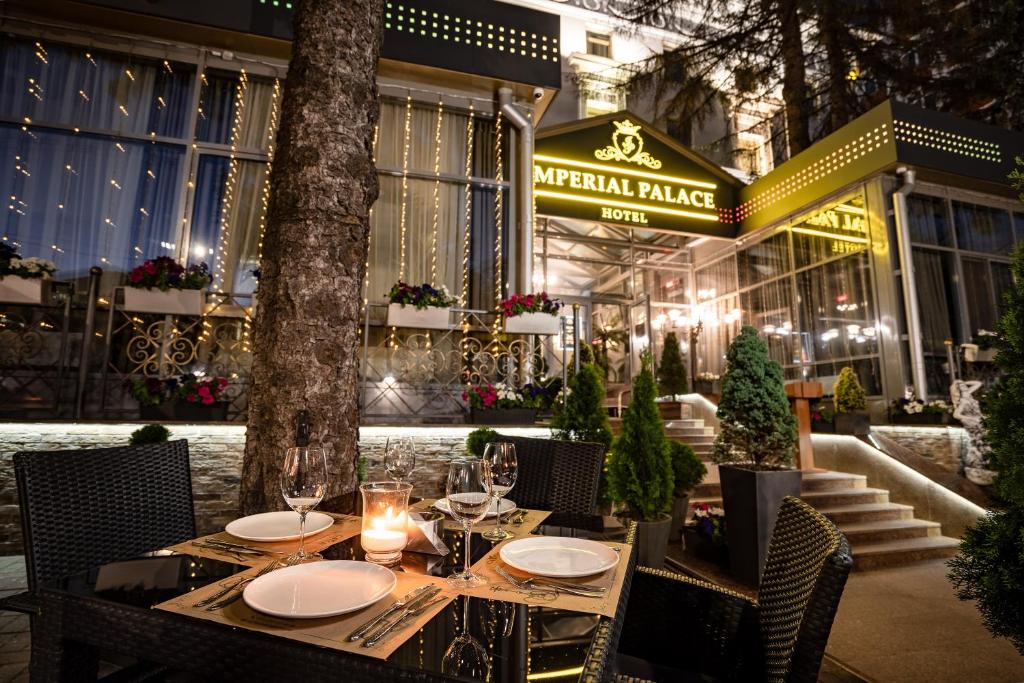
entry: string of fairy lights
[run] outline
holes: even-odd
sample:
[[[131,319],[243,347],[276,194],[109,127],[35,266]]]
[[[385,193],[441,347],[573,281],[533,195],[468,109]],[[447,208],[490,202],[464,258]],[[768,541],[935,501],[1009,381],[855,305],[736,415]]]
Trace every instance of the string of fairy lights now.
[[[466,126],[466,145],[464,199],[464,220],[461,273],[461,301],[463,308],[469,308],[469,298],[471,242],[472,202],[472,187],[471,183],[474,153],[475,108],[471,101]],[[464,311],[461,315],[460,325],[465,333],[469,330],[467,315]],[[466,352],[464,350],[464,361]]]
[[[221,206],[221,220],[219,240],[215,255],[215,264],[212,283],[225,290],[224,278],[231,239],[232,217],[232,207],[237,186],[240,164],[237,154],[242,127],[248,84],[247,73],[242,69],[235,87],[234,110],[229,143],[230,147],[228,172],[226,178]]]
[[[430,282],[435,285],[437,281],[438,259],[438,242],[440,203],[440,185],[441,159],[442,139],[443,101],[439,100],[437,110],[435,133],[434,174],[433,199],[433,214],[431,234],[431,259]]]
[[[502,241],[504,207],[502,183],[504,179],[503,170],[503,152],[502,115],[499,109],[495,119],[494,155],[495,159],[495,179],[498,185],[495,194],[494,221],[495,225],[494,272],[495,270],[494,285],[495,308],[500,309],[503,296],[503,239]],[[492,343],[493,350],[497,350],[499,345],[500,321],[500,316],[495,316],[491,329]]]

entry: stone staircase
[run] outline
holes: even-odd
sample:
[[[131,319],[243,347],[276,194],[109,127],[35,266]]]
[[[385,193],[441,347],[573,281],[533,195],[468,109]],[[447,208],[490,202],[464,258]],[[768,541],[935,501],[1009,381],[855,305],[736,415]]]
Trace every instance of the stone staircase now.
[[[854,557],[854,570],[864,570],[906,564],[930,559],[951,557],[958,551],[959,541],[942,535],[940,523],[915,518],[913,507],[891,502],[888,491],[869,487],[865,476],[829,471],[804,473],[801,497],[835,523],[848,538]],[[708,467],[708,475],[703,483],[696,488],[690,504],[707,503],[717,506],[722,504],[717,466],[709,461],[715,431],[698,419],[672,420],[665,425],[668,437],[689,444]]]

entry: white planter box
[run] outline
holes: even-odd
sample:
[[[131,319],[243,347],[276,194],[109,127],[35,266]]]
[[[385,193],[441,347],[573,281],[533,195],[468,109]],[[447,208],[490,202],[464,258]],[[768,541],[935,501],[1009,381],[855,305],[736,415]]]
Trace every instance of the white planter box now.
[[[387,326],[444,330],[449,329],[450,308],[430,307],[421,310],[411,305],[389,304],[387,320]]]
[[[0,302],[20,304],[43,304],[45,278],[27,278],[11,275],[0,278]]]
[[[164,291],[157,289],[129,287],[124,287],[124,310],[136,312],[199,316],[203,314],[206,297],[206,290],[187,290],[171,289]]]
[[[560,329],[560,316],[546,313],[534,312],[506,318],[505,323],[505,332],[512,334],[526,334],[549,335],[558,334]]]

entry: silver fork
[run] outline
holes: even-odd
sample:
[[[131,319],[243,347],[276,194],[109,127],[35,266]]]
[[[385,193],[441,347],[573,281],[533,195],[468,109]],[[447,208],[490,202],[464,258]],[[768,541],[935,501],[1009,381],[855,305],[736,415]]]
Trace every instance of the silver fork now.
[[[579,587],[536,581],[532,578],[523,580],[514,577],[497,564],[494,570],[516,588],[525,589],[550,588],[553,590],[567,593],[583,597],[597,598],[601,598],[605,596],[606,589],[591,587]]]
[[[225,587],[221,590],[193,604],[193,607],[205,607],[219,600],[235,589],[241,587],[250,582],[254,579],[264,575],[278,568],[282,565],[282,561],[275,559],[262,568],[254,577],[245,577]]]

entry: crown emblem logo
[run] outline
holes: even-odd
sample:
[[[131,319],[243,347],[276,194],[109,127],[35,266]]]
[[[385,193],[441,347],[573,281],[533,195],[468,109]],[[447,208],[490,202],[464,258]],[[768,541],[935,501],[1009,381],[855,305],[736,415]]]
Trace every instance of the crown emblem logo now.
[[[616,130],[612,133],[612,143],[601,149],[595,150],[594,154],[597,159],[608,161],[619,161],[641,165],[653,169],[661,169],[662,161],[656,159],[647,152],[643,151],[644,141],[640,133],[642,127],[627,119],[622,121],[613,121]]]

